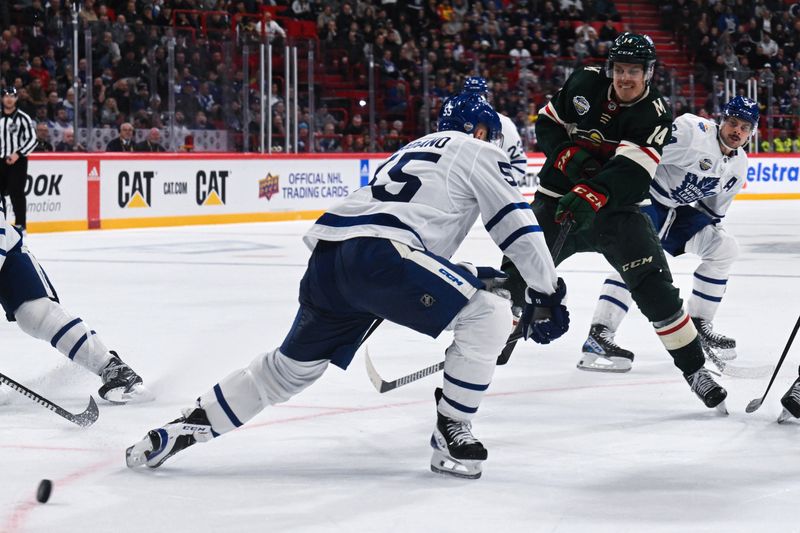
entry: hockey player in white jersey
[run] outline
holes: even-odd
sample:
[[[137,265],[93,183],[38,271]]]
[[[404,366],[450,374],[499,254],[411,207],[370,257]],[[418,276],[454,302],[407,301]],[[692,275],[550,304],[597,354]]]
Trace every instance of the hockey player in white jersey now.
[[[443,387],[437,394],[437,421],[430,441],[434,450],[430,468],[435,472],[468,478],[480,477],[487,450],[471,433],[471,422],[493,377],[496,355],[511,331],[510,301],[486,289],[482,279],[503,278],[503,272],[449,261],[479,216],[492,239],[506,253],[517,260],[529,286],[524,317],[525,336],[544,344],[566,333],[570,317],[563,303],[567,288],[557,275],[534,214],[515,186],[506,154],[490,141],[500,134],[499,118],[486,100],[469,95],[449,99],[440,112],[439,131],[411,142],[378,166],[372,181],[321,215],[303,239],[313,251],[299,289],[300,308],[288,335],[279,347],[260,355],[246,367],[229,375],[200,397],[179,419],[147,433],[143,439],[126,450],[127,465],[157,467],[173,454],[199,441],[205,441],[241,426],[267,406],[286,401],[316,381],[330,363],[345,370],[373,322],[380,317],[436,338],[445,329],[453,329],[455,339],[446,351]]]
[[[124,403],[135,400],[144,401],[152,398],[143,386],[142,378],[120,359],[117,353],[108,349],[101,339],[82,319],[75,316],[62,307],[55,290],[43,268],[29,251],[21,230],[13,226],[7,219],[7,205],[5,199],[7,185],[4,178],[0,180],[0,301],[9,321],[15,321],[21,330],[31,336],[48,342],[62,354],[101,378],[102,384],[97,393],[104,399],[113,403]]]
[[[712,323],[725,291],[730,270],[738,255],[737,241],[722,226],[721,222],[736,195],[745,183],[748,165],[747,156],[743,148],[758,125],[759,115],[757,102],[738,95],[724,105],[720,125],[692,114],[685,114],[674,120],[671,140],[665,147],[650,188],[651,205],[641,208],[651,219],[658,233],[665,251],[674,256],[692,252],[701,258],[701,263],[694,272],[692,292],[686,309],[694,322],[704,350],[722,359],[735,359],[736,340],[713,331]],[[620,276],[614,271],[604,282],[578,368],[591,371],[626,372],[631,369],[634,353],[615,344],[615,334],[631,303],[631,296]]]
[[[528,162],[526,153],[518,129],[512,120],[507,116],[501,113],[497,113],[500,119],[502,136],[502,149],[506,151],[511,164],[513,177],[518,184],[523,184],[527,173]],[[488,85],[486,81],[483,77],[476,76],[465,79],[464,85],[462,93],[469,94],[476,94],[486,99],[488,94]]]

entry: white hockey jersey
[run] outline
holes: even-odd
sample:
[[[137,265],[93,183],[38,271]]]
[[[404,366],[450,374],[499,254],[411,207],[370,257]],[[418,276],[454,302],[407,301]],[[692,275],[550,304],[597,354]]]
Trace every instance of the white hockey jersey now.
[[[509,117],[498,113],[501,123],[503,139],[503,149],[508,155],[513,171],[513,176],[519,185],[522,185],[525,181],[528,166],[527,157],[518,129],[514,123]]]
[[[0,222],[0,266],[1,268],[8,252],[17,245],[22,238],[18,232],[7,219],[7,212],[10,208],[7,203],[4,197],[0,199],[0,216],[2,219]]]
[[[741,147],[729,156],[722,155],[718,139],[718,125],[711,121],[688,113],[678,117],[674,122],[671,141],[664,147],[663,154],[650,187],[650,193],[653,199],[668,207],[674,208],[680,205],[694,204],[714,219],[722,219],[734,198],[745,183],[748,165],[747,155]]]
[[[494,242],[515,264],[528,285],[541,292],[551,293],[556,289],[557,275],[540,227],[530,207],[514,184],[511,166],[505,153],[495,145],[457,131],[444,131],[428,135],[410,143],[380,164],[370,184],[357,190],[331,208],[316,222],[305,236],[304,241],[312,250],[318,240],[339,241],[357,237],[376,237],[398,241],[416,249],[425,250],[449,259],[458,248],[479,216]]]

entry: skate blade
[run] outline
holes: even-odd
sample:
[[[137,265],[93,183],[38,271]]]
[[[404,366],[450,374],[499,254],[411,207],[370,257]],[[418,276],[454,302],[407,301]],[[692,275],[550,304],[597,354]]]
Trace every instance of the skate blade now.
[[[630,371],[632,367],[632,362],[628,359],[617,357],[611,358],[595,354],[588,353],[584,353],[582,358],[577,365],[578,369],[589,371],[599,372],[622,373]]]
[[[464,479],[477,479],[481,477],[482,473],[481,460],[457,460],[437,450],[435,450],[431,459],[431,471],[438,474],[447,475]]]
[[[133,387],[131,391],[127,392],[121,387],[116,389],[112,389],[108,391],[103,399],[112,404],[130,404],[146,403],[154,400],[155,396],[142,384],[138,384]]]
[[[777,420],[777,423],[782,424],[794,418],[796,418],[785,408],[783,408],[782,412],[779,416]]]
[[[714,407],[719,413],[725,416],[729,415],[725,400],[721,401],[718,405]]]

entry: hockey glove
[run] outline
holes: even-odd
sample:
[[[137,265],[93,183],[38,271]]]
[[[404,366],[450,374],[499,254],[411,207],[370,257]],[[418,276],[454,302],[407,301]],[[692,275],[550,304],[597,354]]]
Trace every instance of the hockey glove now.
[[[558,170],[574,183],[576,183],[580,180],[586,180],[590,179],[599,173],[602,169],[600,162],[593,158],[589,152],[575,145],[567,145],[559,151],[556,159],[554,165]]]
[[[532,288],[527,288],[525,296],[526,302],[521,319],[523,327],[523,337],[526,339],[530,338],[541,344],[547,344],[552,340],[556,339],[563,335],[569,329],[569,313],[566,306],[562,303],[566,295],[566,287],[563,279],[559,277],[556,291],[552,294],[548,295],[537,291]]]
[[[461,262],[456,265],[461,267],[484,283],[485,289],[489,291],[493,291],[503,285],[508,276],[504,271],[490,267],[476,266],[468,262]]]
[[[597,187],[593,188],[583,183],[579,183],[568,193],[559,200],[556,212],[555,221],[560,224],[565,220],[570,219],[574,220],[576,232],[588,229],[591,225],[594,219],[596,212],[607,203],[607,195]]]

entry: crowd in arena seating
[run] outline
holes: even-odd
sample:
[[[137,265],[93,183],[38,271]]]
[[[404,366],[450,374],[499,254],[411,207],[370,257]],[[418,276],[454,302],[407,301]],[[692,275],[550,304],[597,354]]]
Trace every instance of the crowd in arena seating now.
[[[193,149],[186,141],[200,132],[226,130],[234,134],[228,149],[242,149],[246,135],[253,150],[260,135],[260,99],[255,52],[250,59],[250,79],[244,79],[242,46],[267,40],[279,52],[286,43],[310,41],[293,36],[288,26],[298,20],[312,27],[317,40],[311,41],[318,58],[313,117],[305,89],[299,94],[298,141],[300,151],[309,151],[313,131],[314,151],[391,151],[433,127],[441,100],[459,90],[465,77],[478,73],[489,80],[493,105],[516,122],[529,149],[535,149],[533,129],[538,110],[578,64],[602,64],[610,41],[626,28],[611,0],[114,0],[82,0],[78,14],[82,28],[77,76],[80,88],[79,125],[84,128],[87,94],[91,88],[92,125],[116,137],[124,123],[132,125],[140,142],[155,128],[164,132],[169,121],[165,112],[171,96],[175,104],[174,124],[183,149]],[[788,5],[776,0],[671,0],[660,3],[665,26],[673,31],[700,69],[698,81],[718,93],[711,75],[734,69],[744,82],[750,68],[758,77],[766,68],[774,74],[774,126],[796,136],[800,107],[796,75],[800,62],[800,21]],[[82,149],[74,134],[72,0],[12,0],[0,3],[0,84],[17,85],[20,108],[46,125],[53,144],[65,149]],[[282,77],[274,84],[268,114],[272,122],[271,146],[281,150],[287,137]],[[365,95],[370,57],[376,66],[377,131],[370,137]],[[169,42],[175,43],[174,91],[172,96],[166,67]],[[663,88],[670,76],[662,68],[653,82]],[[84,30],[91,30],[91,55],[85,54]],[[273,71],[280,78],[283,73],[282,53]],[[423,99],[427,73],[430,98]],[[758,100],[766,104],[766,94],[761,87]],[[714,113],[710,101],[705,113]]]
[[[800,152],[800,81],[797,76],[800,66],[800,6],[792,0],[733,0],[714,2],[690,0],[671,0],[660,6],[665,27],[675,32],[676,37],[694,60],[700,80],[712,88],[711,97],[721,104],[725,77],[736,79],[738,91],[744,91],[746,80],[754,78],[759,81],[757,99],[760,105],[762,116],[772,113],[775,142],[764,140],[760,148],[765,151]],[[762,138],[767,136],[766,126],[762,118]],[[772,101],[769,101],[768,83],[772,83]],[[714,110],[710,100],[705,107],[710,111]]]

